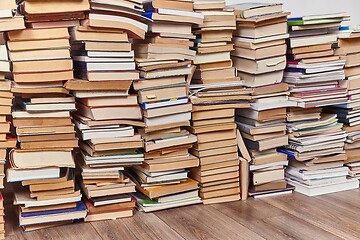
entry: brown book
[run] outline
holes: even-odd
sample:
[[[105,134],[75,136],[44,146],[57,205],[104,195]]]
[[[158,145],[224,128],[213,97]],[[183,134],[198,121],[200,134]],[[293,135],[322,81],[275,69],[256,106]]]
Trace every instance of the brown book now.
[[[89,214],[98,214],[110,212],[115,212],[123,210],[130,209],[135,207],[135,202],[133,201],[129,202],[119,203],[107,205],[101,206],[87,206]]]
[[[227,61],[211,63],[202,64],[197,66],[197,69],[202,70],[211,70],[216,69],[229,68],[233,67],[232,61],[230,60]]]
[[[288,49],[288,53],[295,54],[311,53],[312,52],[327,51],[332,49],[332,48],[331,44],[322,44],[320,45],[307,46],[303,47],[291,48]]]
[[[198,141],[198,143],[202,143],[218,141],[223,140],[236,138],[236,134],[235,129],[231,129],[233,130],[218,131],[206,133],[199,134],[197,135]]]
[[[218,190],[210,192],[200,192],[200,197],[207,199],[210,198],[218,197],[223,196],[234,195],[238,195],[240,192],[240,188],[238,187],[234,187],[236,188],[232,188],[226,189]]]
[[[42,126],[46,127],[61,126],[71,125],[71,118],[34,118],[28,119],[30,118],[16,118],[12,120],[14,126],[17,127],[27,127],[38,126]]]
[[[180,87],[175,87],[159,89],[149,90],[145,90],[139,91],[139,99],[138,97],[139,103],[151,102],[154,102],[168,99],[182,97],[187,96],[187,90],[185,86],[178,86]]]
[[[51,205],[47,206],[31,207],[21,207],[21,212],[25,213],[28,212],[28,213],[32,212],[47,211],[54,210],[58,210],[70,208],[74,208],[76,207],[76,203],[64,203],[66,204]]]
[[[215,175],[219,174],[232,172],[239,171],[239,165],[234,165],[236,166],[230,166],[222,168],[206,170],[207,171],[202,170],[202,167],[196,168],[189,169],[194,173],[192,174],[196,174],[202,177]]]
[[[67,28],[56,28],[52,29],[27,29],[7,32],[7,36],[10,42],[11,41],[21,41],[40,40],[59,39],[70,38],[69,33]]]
[[[87,91],[105,90],[112,91],[118,90],[123,91],[128,91],[131,85],[132,81],[126,80],[128,81],[101,81],[93,82],[84,80],[76,79],[74,80],[70,80],[65,83],[65,88],[70,89],[68,90]]]
[[[215,119],[203,120],[191,121],[192,128],[193,127],[197,127],[210,125],[217,124],[223,124],[234,123],[234,117],[229,117],[227,118],[219,118]]]
[[[7,44],[9,50],[12,51],[20,51],[33,50],[52,49],[56,49],[69,48],[70,46],[68,37],[65,37],[67,38],[40,40],[20,41],[8,41]]]
[[[75,133],[67,133],[63,134],[44,134],[38,135],[22,136],[18,136],[18,141],[21,142],[35,142],[44,141],[63,140],[67,140],[74,139],[76,138]]]
[[[275,181],[259,185],[253,187],[254,190],[257,191],[268,191],[281,189],[285,189],[287,186],[287,185],[286,181],[282,180],[278,181]]]
[[[167,77],[156,79],[149,79],[151,80],[142,79],[138,81],[134,81],[133,84],[135,90],[145,89],[147,88],[156,87],[160,87],[170,85],[174,85],[184,83],[185,79],[184,76],[176,76],[174,77]]]
[[[56,71],[46,72],[14,72],[12,78],[15,82],[22,83],[48,82],[53,82],[66,81],[73,78],[72,62],[71,64],[68,60],[61,60],[65,64],[69,65],[71,69],[67,70]],[[35,92],[37,90],[35,89],[25,89],[31,92]],[[34,61],[29,63],[31,63],[31,65],[38,64]],[[64,93],[69,93],[62,88],[59,89],[63,89]],[[49,92],[53,89],[47,89],[47,92]],[[43,66],[42,70],[46,69]],[[60,91],[56,88],[58,93]],[[24,67],[26,66],[22,66],[20,67]],[[43,93],[43,88],[42,91]]]
[[[206,193],[220,190],[234,188],[238,187],[239,189],[240,185],[239,181],[235,181],[233,182],[222,184],[214,185],[210,187],[204,188],[200,188],[200,192],[202,193]]]
[[[35,61],[31,61],[13,62],[12,64],[13,72],[17,73],[21,73],[42,72],[48,72],[65,71],[70,70],[73,68],[72,61],[71,59],[64,59],[60,60],[47,60]]]
[[[2,32],[16,30],[23,29],[25,28],[24,21],[24,17],[22,16],[13,16],[15,17],[3,18],[1,19],[0,26],[0,31]]]
[[[211,164],[203,165],[202,164],[201,169],[205,171],[208,170],[220,168],[224,168],[232,166],[239,165],[239,160],[237,159],[233,159],[235,160],[232,160],[221,162]]]
[[[224,124],[216,124],[204,126],[198,127],[190,127],[188,128],[191,133],[195,134],[199,134],[208,132],[219,131],[235,129],[236,128],[236,124],[234,123],[226,123]]]
[[[238,27],[234,33],[234,36],[236,36],[248,38],[260,38],[272,36],[277,35],[282,35],[287,34],[288,30],[287,21],[286,17],[282,17],[280,21],[274,22],[272,24],[268,25],[263,24],[262,26],[258,26],[261,24],[257,24],[259,25],[255,27]]]
[[[190,155],[191,156],[187,156],[184,158],[169,158],[165,160],[155,160],[147,161],[143,162],[142,167],[150,172],[168,171],[172,170],[195,167],[199,165],[199,160],[197,157]]]
[[[219,155],[204,157],[200,158],[200,164],[203,165],[218,163],[228,161],[233,161],[234,159],[238,159],[238,155],[235,151],[235,153],[228,153]]]
[[[247,101],[243,101],[245,102],[233,103],[229,103],[215,104],[197,105],[193,105],[193,112],[207,111],[214,110],[232,109],[239,108],[250,108],[250,103]],[[226,115],[225,117],[227,117]],[[230,117],[229,115],[228,117]]]
[[[224,118],[225,117],[233,117],[234,115],[234,109],[223,109],[219,110],[203,111],[192,112],[192,121],[202,120],[209,119],[215,119],[220,117]]]
[[[163,196],[169,195],[192,190],[198,189],[198,183],[191,179],[189,179],[179,184],[171,185],[166,185],[158,187],[156,187],[146,190],[138,185],[137,186],[137,190],[138,190],[149,197],[151,199],[157,198]]]
[[[25,150],[36,149],[45,149],[49,148],[53,149],[57,148],[61,149],[68,148],[73,148],[78,147],[78,139],[76,138],[69,140],[65,140],[47,141],[27,142],[22,142],[20,143],[21,149],[27,149]]]
[[[206,176],[201,176],[192,171],[189,174],[190,177],[198,181],[198,182],[205,183],[217,181],[227,179],[234,178],[238,178],[239,176],[239,171],[230,172],[218,174]]]
[[[265,164],[276,162],[285,161],[287,160],[287,155],[285,154],[275,152],[273,153],[266,154],[259,156],[254,156],[252,160],[252,164],[256,165],[260,165]]]
[[[191,149],[190,152],[196,156],[201,158],[202,157],[212,156],[222,154],[237,152],[237,148],[236,145],[232,145],[234,146],[230,146],[218,148],[205,150],[199,151],[195,149]]]
[[[233,137],[235,138],[226,139],[217,141],[201,143],[196,142],[193,147],[195,149],[199,151],[204,150],[217,148],[222,147],[232,146],[237,144],[235,136]]]
[[[79,103],[77,103],[76,106],[79,114],[80,114],[93,120],[109,120],[118,118],[133,119],[142,119],[142,117],[141,110],[139,106],[135,106],[109,107],[105,107],[97,108],[89,107]]]
[[[240,195],[236,194],[237,195],[224,196],[213,198],[207,199],[203,199],[203,204],[208,205],[206,204],[211,204],[222,203],[236,201],[240,200]]]
[[[281,56],[286,54],[286,50],[287,48],[286,44],[280,44],[282,45],[277,45],[263,48],[253,49],[249,49],[245,48],[237,47],[235,49],[232,53],[232,55],[236,56],[240,56],[244,58],[255,60],[257,60],[271,57],[276,56]]]
[[[61,49],[41,50],[36,50],[16,51],[10,51],[9,54],[9,59],[13,61],[25,61],[38,60],[59,59],[67,59],[71,58],[69,49],[63,48],[65,49]]]
[[[311,58],[325,57],[332,56],[334,55],[334,51],[333,49],[329,49],[331,50],[322,51],[307,53],[303,53],[295,54],[291,55],[291,58],[295,60],[297,60]]]

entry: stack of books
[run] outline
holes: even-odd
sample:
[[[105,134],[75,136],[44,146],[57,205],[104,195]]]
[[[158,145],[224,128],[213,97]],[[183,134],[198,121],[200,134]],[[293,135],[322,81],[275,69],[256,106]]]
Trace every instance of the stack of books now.
[[[288,144],[288,137],[286,131],[286,107],[293,105],[293,103],[287,100],[289,92],[287,83],[280,83],[278,84],[269,85],[253,88],[252,96],[253,100],[249,109],[236,109],[236,121],[246,147],[248,148],[251,159],[249,168],[251,180],[250,182],[249,195],[253,197],[258,197],[291,193],[293,188],[286,183],[284,174],[285,168],[288,164],[287,155],[277,152],[277,148]]]
[[[0,220],[0,239],[4,240],[5,238],[5,219],[4,215],[5,217],[4,206],[4,199],[2,194],[0,191],[0,217],[1,215]]]
[[[286,64],[286,46],[285,39],[288,38],[287,17],[289,14],[282,11],[282,4],[243,3],[228,6],[235,9],[237,28],[234,34],[233,40],[235,45],[235,50],[231,53],[235,68],[236,67],[240,77],[244,80],[246,85],[250,87],[254,87],[271,84],[280,83],[282,80],[284,71]]]
[[[80,153],[76,156],[76,164],[80,170],[79,183],[84,195],[84,199],[88,212],[85,221],[95,221],[128,217],[132,216],[135,205],[129,193],[135,192],[135,184],[124,173],[125,167],[141,164],[145,158],[142,152],[143,144],[141,136],[138,132],[138,128],[143,126],[141,109],[138,103],[137,95],[129,94],[129,90],[133,80],[139,79],[139,73],[135,69],[134,53],[129,37],[142,37],[147,29],[147,25],[125,16],[123,12],[114,10],[127,3],[107,4],[103,1],[90,1],[91,9],[88,20],[81,22],[81,26],[73,27],[71,31],[71,51],[74,62],[75,80],[66,82],[66,88],[71,90],[76,99],[77,112],[73,114],[73,120],[79,140]],[[98,8],[103,8],[101,14],[97,12]]]
[[[12,90],[15,94],[15,105],[12,114],[12,123],[17,136],[18,148],[13,150],[9,157],[10,167],[7,171],[7,182],[15,182],[15,198],[14,203],[19,214],[20,225],[29,230],[67,223],[71,220],[85,217],[86,211],[81,200],[81,192],[76,188],[73,170],[75,165],[72,153],[73,148],[78,147],[78,140],[75,135],[75,131],[71,121],[70,112],[75,110],[75,100],[63,86],[63,81],[73,78],[68,28],[57,28],[55,29],[29,29],[7,32],[7,40],[8,52],[12,65],[12,74],[13,86]]]
[[[359,166],[360,156],[360,103],[359,99],[360,95],[360,71],[359,73],[360,63],[359,59],[360,53],[360,32],[353,30],[347,31],[340,31],[339,35],[338,46],[335,50],[335,54],[339,55],[341,59],[345,61],[345,80],[340,81],[340,86],[347,89],[347,102],[343,104],[330,107],[325,110],[327,111],[336,114],[340,122],[344,124],[344,129],[348,134],[345,144],[345,150],[347,157],[345,164],[351,168],[352,177],[359,177],[359,170],[356,168]]]
[[[190,154],[188,150],[196,140],[196,136],[188,132],[184,127],[189,126],[191,115],[192,106],[188,101],[187,75],[192,74],[191,60],[195,58],[195,51],[189,49],[192,45],[191,39],[195,38],[191,31],[192,23],[202,23],[203,19],[202,14],[193,12],[193,3],[182,1],[163,2],[159,1],[145,1],[144,6],[145,11],[143,15],[153,22],[149,24],[149,31],[146,35],[145,40],[135,42],[134,46],[137,65],[140,72],[140,80],[134,82],[134,89],[138,91],[138,99],[143,111],[145,128],[140,131],[144,140],[145,160],[141,166],[134,167],[130,173],[136,184],[137,189],[140,193],[133,195],[137,200],[139,209],[148,212],[198,203],[202,202],[198,196],[198,183],[188,177],[188,168],[198,166],[199,162],[198,158]]]
[[[10,123],[7,118],[7,116],[11,115],[11,109],[13,102],[13,95],[11,92],[11,82],[7,78],[10,72],[10,63],[8,60],[8,55],[6,45],[6,41],[2,33],[0,33],[0,137],[0,189],[4,188],[5,170],[5,164],[7,157],[7,148],[14,148],[16,145],[16,140],[11,136],[10,131]]]
[[[333,44],[337,42],[338,31],[342,21],[349,20],[345,13],[338,13],[336,14],[330,14],[311,16],[305,16],[297,18],[289,18],[288,24],[290,29],[290,37],[288,47],[288,57],[287,68],[284,77],[284,81],[290,84],[291,92],[291,99],[297,102],[299,107],[316,107],[346,103],[347,99],[346,95],[347,93],[346,88],[339,86],[337,81],[345,79],[344,70],[345,61],[338,56],[335,55],[334,51]]]
[[[16,0],[20,4],[19,9],[20,13],[25,16],[26,27],[31,28],[52,28],[65,27],[78,26],[81,20],[85,19],[85,11],[89,11],[89,0],[79,0],[75,1],[69,0],[64,0],[60,1],[56,0],[49,0],[45,1],[37,0]]]
[[[3,31],[4,32],[14,30],[24,29],[25,27],[24,21],[24,17],[16,14],[17,5],[15,0],[3,0],[2,2],[1,0],[0,11],[0,34],[1,36]]]
[[[313,196],[357,188],[360,182],[356,179],[347,179],[348,172],[348,168],[343,166],[344,162],[347,158],[344,149],[344,144],[347,134],[342,129],[343,124],[338,122],[336,114],[324,114],[320,108],[300,109],[289,109],[287,129],[289,133],[289,145],[278,150],[288,155],[289,162],[289,166],[286,170],[286,177],[288,182],[295,187],[295,191],[309,196]]]
[[[190,97],[193,107],[190,132],[197,135],[198,141],[190,151],[200,159],[200,167],[191,169],[190,176],[200,183],[200,196],[205,204],[235,201],[240,199],[239,161],[237,153],[236,136],[236,125],[234,119],[234,108],[244,108],[249,107],[250,91],[244,87],[243,83],[237,75],[230,56],[233,46],[231,42],[232,32],[235,28],[235,18],[233,10],[224,8],[225,3],[221,1],[213,1],[207,2],[195,1],[197,11],[204,14],[204,23],[193,28],[193,32],[196,36],[194,48],[197,52],[195,60],[196,70],[191,82],[190,91]]]

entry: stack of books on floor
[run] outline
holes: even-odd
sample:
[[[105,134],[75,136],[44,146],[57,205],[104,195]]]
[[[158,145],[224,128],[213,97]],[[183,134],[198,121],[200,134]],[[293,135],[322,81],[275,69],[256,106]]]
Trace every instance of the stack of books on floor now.
[[[240,200],[239,160],[237,155],[236,134],[236,125],[234,121],[234,108],[249,108],[250,91],[244,88],[243,83],[237,75],[230,56],[233,46],[231,42],[232,32],[235,28],[235,17],[232,10],[224,9],[224,2],[219,2],[214,6],[211,1],[206,4],[200,4],[200,1],[195,1],[198,5],[196,10],[204,14],[204,23],[194,27],[192,31],[196,34],[195,47],[197,54],[195,60],[196,70],[191,82],[190,91],[190,99],[193,105],[190,132],[197,135],[198,141],[190,151],[200,159],[200,167],[191,169],[190,176],[200,182],[200,194],[204,204],[209,204]]]
[[[80,190],[76,187],[73,169],[75,165],[72,154],[73,148],[78,147],[78,142],[71,120],[70,112],[75,110],[75,100],[63,86],[63,82],[73,78],[73,66],[70,54],[69,34],[67,26],[55,28],[51,25],[40,29],[30,28],[23,30],[7,32],[7,40],[8,52],[12,65],[12,73],[10,77],[13,81],[12,91],[16,96],[14,109],[12,113],[12,121],[18,142],[18,148],[11,151],[9,159],[10,167],[7,171],[7,181],[13,182],[15,194],[14,202],[19,218],[19,224],[26,230],[31,230],[69,223],[76,219],[83,219],[86,215],[86,206],[82,203]],[[48,1],[44,3],[40,1],[22,1],[20,7],[25,15],[26,21],[33,17],[37,18],[46,25],[52,19],[59,21],[66,19],[75,8],[65,4],[54,8],[55,1]],[[88,4],[84,5],[81,10],[88,10]],[[80,1],[73,4],[80,4]]]
[[[134,82],[134,89],[138,91],[138,99],[143,111],[145,128],[140,131],[144,140],[145,158],[144,163],[131,169],[130,176],[136,182],[138,193],[133,195],[136,199],[140,210],[148,212],[193,204],[202,202],[198,196],[198,183],[188,177],[188,168],[198,166],[199,162],[198,158],[189,153],[189,149],[196,141],[196,137],[188,132],[184,127],[189,126],[191,115],[192,105],[188,103],[188,91],[186,77],[193,72],[191,62],[195,56],[195,51],[189,49],[192,45],[191,41],[194,37],[191,32],[191,25],[195,23],[201,23],[203,18],[201,14],[193,12],[193,2],[174,1],[170,3],[154,1],[144,2],[144,16],[153,21],[149,26],[149,31],[146,35],[146,40],[136,41],[134,46],[137,65],[140,72],[140,80]]]
[[[241,79],[245,81],[246,86],[253,87],[277,83],[281,83],[286,63],[286,46],[285,39],[288,38],[287,17],[290,14],[282,12],[282,4],[241,3],[241,4],[232,5],[228,6],[235,9],[237,28],[234,34],[233,40],[235,45],[235,50],[231,53],[233,61]]]
[[[79,143],[80,151],[76,158],[77,165],[81,173],[79,177],[79,184],[82,190],[88,214],[84,221],[95,221],[128,217],[132,217],[135,204],[129,194],[135,192],[135,184],[124,173],[124,168],[143,163],[144,157],[142,152],[143,142],[141,136],[138,132],[138,127],[143,127],[141,110],[136,95],[128,93],[133,80],[139,79],[139,74],[135,68],[134,53],[131,49],[130,37],[143,37],[147,26],[128,17],[123,17],[124,13],[110,9],[120,7],[116,4],[104,4],[100,1],[91,1],[91,10],[88,21],[82,21],[81,26],[71,28],[71,47],[75,68],[75,75],[78,79],[67,82],[66,87],[71,90],[76,99],[77,112],[73,114],[74,122],[77,134],[80,139]],[[96,8],[104,8],[101,14],[96,13]]]
[[[249,196],[258,197],[291,193],[294,188],[286,183],[284,175],[285,168],[288,164],[287,155],[277,152],[277,148],[288,144],[288,137],[286,131],[286,107],[294,104],[286,99],[289,93],[287,83],[280,83],[253,88],[251,109],[236,109],[236,121],[245,144],[249,151],[251,159],[250,166],[250,176],[251,178],[249,192]]]
[[[360,173],[359,169],[360,163],[360,92],[360,59],[360,32],[353,30],[345,30],[339,32],[338,46],[335,50],[335,54],[339,55],[341,59],[345,61],[345,80],[340,81],[340,86],[347,89],[347,103],[330,107],[325,110],[338,115],[339,122],[345,124],[343,128],[348,134],[345,144],[345,150],[347,157],[345,164],[351,169],[351,177],[359,178]]]
[[[289,18],[288,24],[290,29],[290,36],[288,48],[288,57],[287,68],[284,77],[284,81],[290,84],[291,92],[291,99],[297,102],[299,107],[317,107],[347,103],[346,88],[339,86],[337,81],[345,79],[344,70],[345,61],[334,54],[333,44],[337,42],[338,31],[342,21],[349,19],[344,13],[338,13],[336,14],[330,14],[311,16],[306,16],[298,18]]]
[[[289,166],[286,170],[286,178],[289,183],[294,186],[296,191],[309,196],[314,196],[357,188],[359,187],[359,181],[356,179],[347,179],[348,172],[348,168],[343,166],[344,162],[347,158],[344,149],[344,144],[347,134],[342,129],[343,124],[338,122],[336,114],[327,114],[323,113],[321,108],[300,109],[294,108],[290,108],[288,114],[288,120],[287,127],[289,134],[289,145],[278,150],[288,155],[289,162]]]
[[[63,1],[51,0],[46,1],[36,0],[16,0],[20,4],[19,9],[20,13],[24,15],[26,23],[26,27],[31,28],[52,28],[65,27],[78,26],[81,20],[85,19],[85,11],[89,11],[89,0],[79,0],[75,1],[67,0]]]

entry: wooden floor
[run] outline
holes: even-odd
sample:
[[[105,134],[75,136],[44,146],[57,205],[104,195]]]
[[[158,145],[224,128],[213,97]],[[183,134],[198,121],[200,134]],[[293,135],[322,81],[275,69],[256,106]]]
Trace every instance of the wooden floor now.
[[[117,239],[139,239],[143,240],[154,239],[223,239],[249,239],[253,240],[260,239],[327,239],[360,239],[360,190],[352,190],[318,197],[308,197],[295,193],[291,195],[272,197],[261,199],[250,199],[246,201],[212,205],[208,206],[198,205],[150,213],[135,212],[134,217],[125,219],[88,223],[78,223],[49,229],[26,233],[17,227],[17,221],[11,207],[7,207],[6,239],[72,239],[76,240]]]

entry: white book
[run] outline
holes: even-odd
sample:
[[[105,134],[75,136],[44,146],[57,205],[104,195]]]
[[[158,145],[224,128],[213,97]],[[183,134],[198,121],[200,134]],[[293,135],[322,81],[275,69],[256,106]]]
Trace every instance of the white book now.
[[[89,19],[92,20],[99,20],[112,21],[121,23],[123,22],[131,24],[139,28],[145,32],[147,32],[148,26],[148,25],[132,19],[130,18],[119,16],[112,15],[98,14],[92,13],[90,14],[89,15]]]
[[[236,44],[236,41],[242,42],[255,43],[262,43],[277,40],[285,39],[289,38],[289,34],[284,34],[282,35],[277,35],[268,37],[258,38],[252,38],[238,37],[234,37],[233,40]]]
[[[83,140],[100,139],[105,137],[112,138],[124,137],[128,136],[130,137],[134,135],[134,129],[130,129],[125,131],[123,130],[118,130],[110,129],[108,130],[102,130],[82,132],[82,138]]]
[[[8,61],[8,54],[7,49],[5,45],[0,45],[0,61]]]
[[[79,56],[73,56],[73,60],[76,61],[80,61],[90,63],[104,63],[102,62],[109,63],[132,62],[135,60],[132,58],[122,58],[116,57],[118,58],[112,57],[97,57]]]
[[[171,115],[162,116],[153,118],[144,118],[145,125],[148,126],[155,126],[168,124],[182,122],[189,121],[191,118],[191,112],[185,112],[187,113],[183,113]]]
[[[12,9],[0,9],[0,19],[3,18],[9,18],[13,17],[13,13]]]
[[[144,103],[144,105],[143,105],[145,110],[147,109],[151,109],[164,107],[178,105],[183,104],[187,104],[188,102],[188,98],[182,98],[182,99],[167,101],[162,102],[148,103]]]
[[[126,96],[130,95],[126,92],[128,91],[91,91],[72,91],[73,95],[77,98],[85,98],[102,97],[117,97]]]
[[[290,47],[292,48],[308,46],[324,44],[333,43],[337,41],[337,34],[329,34],[327,35],[310,36],[302,37],[290,38]]]
[[[25,205],[23,206],[27,208],[32,207],[48,206],[68,203],[72,203],[81,201],[82,194],[78,195],[80,196],[65,198],[61,198],[50,200],[39,200],[30,198],[29,194],[26,192],[15,192],[14,205]]]
[[[116,71],[131,70],[135,70],[135,62],[124,62],[120,63],[112,62],[111,63],[107,62],[103,63],[99,62],[85,62],[86,67],[87,71]]]
[[[0,72],[10,72],[10,63],[8,61],[4,61],[0,60]]]
[[[62,111],[50,112],[38,113],[40,112],[35,113],[31,113],[24,111],[13,111],[12,113],[12,117],[15,118],[65,118],[70,117],[70,112],[68,111]]]
[[[295,191],[303,194],[309,196],[317,196],[325,194],[333,193],[348,190],[355,189],[359,188],[359,180],[357,179],[348,179],[343,182],[335,183],[326,185],[314,186],[308,186],[292,180],[288,179],[287,182],[295,187]]]
[[[248,166],[250,167],[250,171],[255,171],[268,168],[278,166],[286,166],[288,165],[288,161],[279,161],[281,162],[276,162],[264,164],[258,165],[252,165]]]
[[[101,57],[106,58],[104,57],[122,58],[134,58],[134,51],[126,52],[120,52],[112,51],[114,52],[96,51],[87,51],[86,53],[88,57]]]
[[[204,19],[204,15],[203,14],[198,12],[188,11],[177,10],[169,9],[168,9],[161,8],[157,9],[159,14],[172,15],[180,16],[191,17],[195,18]]]
[[[10,182],[19,182],[29,180],[48,179],[59,178],[60,176],[60,168],[56,167],[48,167],[50,168],[30,169],[13,169],[9,168],[7,171],[7,181]]]
[[[31,112],[41,112],[58,111],[71,111],[76,110],[75,103],[50,103],[48,104],[26,104],[26,111]]]

